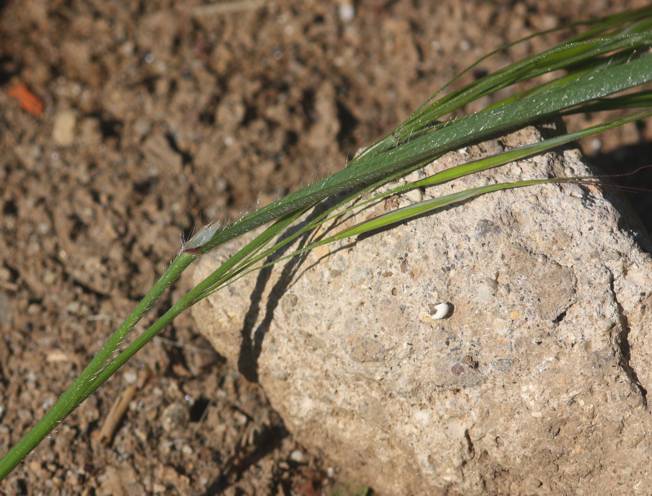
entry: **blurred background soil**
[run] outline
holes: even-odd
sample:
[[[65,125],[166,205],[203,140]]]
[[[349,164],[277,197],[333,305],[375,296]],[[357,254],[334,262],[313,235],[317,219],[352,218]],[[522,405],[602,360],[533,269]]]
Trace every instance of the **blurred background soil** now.
[[[357,148],[388,131],[449,78],[490,49],[536,31],[646,3],[602,0],[498,1],[351,0],[331,1],[281,0],[179,1],[32,0],[0,2],[0,451],[4,452],[37,420],[78,373],[111,330],[143,294],[179,248],[180,238],[210,220],[226,221],[341,167]],[[196,331],[190,316],[182,316],[63,424],[0,487],[7,494],[350,494],[331,462],[295,443],[258,388],[229,368]],[[640,124],[586,143],[585,151],[599,163],[649,164],[650,129]],[[475,77],[548,44],[550,39],[525,44],[479,65],[471,75]],[[115,426],[106,423],[113,405],[121,400],[128,407]]]

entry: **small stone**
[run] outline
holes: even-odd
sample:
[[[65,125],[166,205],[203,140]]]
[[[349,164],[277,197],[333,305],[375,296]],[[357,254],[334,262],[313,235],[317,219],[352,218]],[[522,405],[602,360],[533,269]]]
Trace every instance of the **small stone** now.
[[[43,281],[45,285],[50,286],[56,281],[56,273],[49,271],[45,272],[45,273],[43,277]]]
[[[60,146],[70,146],[74,141],[75,136],[76,116],[74,112],[69,110],[61,111],[55,116],[52,136],[55,143]]]
[[[83,144],[88,145],[98,145],[102,140],[101,125],[99,120],[95,118],[86,118],[80,122],[80,139]]]
[[[304,453],[300,450],[293,450],[290,454],[290,460],[296,463],[300,464],[305,463],[306,459],[306,457]]]
[[[7,325],[11,323],[11,307],[9,298],[5,292],[0,292],[0,325]]]
[[[234,414],[234,419],[237,424],[241,426],[244,426],[248,421],[248,420],[247,416],[242,413],[238,411],[237,410]]]
[[[338,14],[341,21],[345,23],[351,22],[355,16],[355,8],[353,4],[347,1],[340,3],[338,10]]]
[[[405,195],[406,199],[413,203],[417,203],[422,201],[423,199],[423,193],[419,188],[408,191]]]
[[[170,432],[187,424],[189,417],[188,409],[183,405],[179,403],[173,403],[165,408],[162,415],[162,424],[163,428],[166,432]]]
[[[70,302],[66,307],[66,311],[69,313],[73,314],[77,314],[81,311],[81,307],[80,303],[76,302]]]
[[[123,378],[125,382],[125,383],[131,385],[131,384],[135,384],[137,380],[137,375],[134,371],[130,370],[129,370],[125,372],[124,371]]]
[[[45,360],[49,363],[62,363],[70,361],[70,356],[62,350],[51,350],[47,355]]]
[[[447,302],[443,302],[433,306],[432,311],[430,315],[432,319],[439,320],[444,319],[448,317],[452,314],[453,310],[453,305]]]

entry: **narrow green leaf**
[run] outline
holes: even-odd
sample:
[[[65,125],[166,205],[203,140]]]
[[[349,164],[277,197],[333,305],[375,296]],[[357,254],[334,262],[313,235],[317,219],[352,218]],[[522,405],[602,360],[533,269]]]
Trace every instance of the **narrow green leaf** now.
[[[474,143],[503,132],[541,120],[565,109],[645,83],[652,79],[652,55],[646,54],[627,63],[607,65],[578,75],[570,76],[549,84],[517,101],[461,118],[433,132],[418,137],[381,155],[362,156],[354,167],[348,167],[303,189],[270,204],[244,217],[219,232],[200,249],[204,252],[275,219],[311,206],[332,195],[364,187],[377,181],[389,174],[400,172],[451,150]]]

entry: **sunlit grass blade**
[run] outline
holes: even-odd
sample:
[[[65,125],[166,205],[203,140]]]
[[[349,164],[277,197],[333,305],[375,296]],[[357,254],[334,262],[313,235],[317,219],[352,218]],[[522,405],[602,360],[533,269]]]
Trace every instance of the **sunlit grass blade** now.
[[[652,116],[652,111],[637,113],[578,131],[543,140],[537,143],[523,146],[484,158],[448,168],[422,179],[398,186],[376,197],[377,201],[391,195],[404,193],[419,188],[425,188],[438,185],[476,173],[488,170],[513,162],[537,155],[587,137],[599,134],[631,122],[642,120]]]
[[[648,46],[652,43],[652,35],[648,32],[634,34],[627,33],[611,38],[581,41],[567,43],[486,76],[475,83],[459,91],[440,99],[410,118],[405,124],[401,126],[395,136],[399,141],[429,126],[434,122],[476,100],[522,81],[534,78],[543,74],[578,65],[588,61],[595,61],[597,57],[619,50],[631,50]]]
[[[278,263],[306,254],[318,247],[330,244],[350,238],[367,235],[398,224],[407,222],[421,216],[430,214],[436,211],[463,203],[487,194],[502,191],[549,184],[577,184],[600,185],[598,178],[590,177],[558,177],[552,178],[534,179],[500,183],[472,188],[410,205],[364,221],[341,231],[334,235],[322,238],[277,259],[255,267],[251,267],[241,271],[221,284],[221,285],[203,293],[201,297],[203,298],[235,282],[248,274],[272,267]]]
[[[108,368],[116,352],[142,317],[153,305],[170,285],[174,283],[185,269],[193,262],[196,256],[188,254],[180,254],[175,258],[166,271],[158,280],[127,318],[105,342],[102,347],[83,371],[32,429],[25,434],[21,439],[0,461],[0,480],[7,476],[19,462],[72,411],[86,398],[84,392],[88,384],[96,382],[99,374]]]
[[[458,119],[432,132],[417,137],[380,155],[362,156],[357,163],[286,197],[245,216],[217,233],[201,247],[201,252],[206,252],[221,244],[282,216],[313,205],[330,196],[340,194],[345,191],[364,187],[386,176],[434,158],[443,153],[546,118],[567,108],[652,81],[652,55],[646,54],[627,63],[609,65],[554,81],[518,100]]]
[[[98,375],[98,383],[104,382],[176,317],[187,308],[226,285],[249,273],[273,266],[277,263],[309,252],[315,248],[349,238],[368,234],[393,225],[399,224],[444,208],[459,204],[490,193],[539,185],[551,184],[574,183],[597,184],[596,178],[557,178],[534,179],[500,183],[472,188],[410,205],[364,221],[341,231],[334,235],[320,239],[262,266],[246,269],[224,280],[218,287],[214,287],[215,282],[209,276],[182,297],[161,317],[130,344],[124,351],[117,355],[114,361]],[[89,395],[100,385],[95,384],[85,392]]]
[[[536,32],[514,41],[501,46],[483,56],[461,71],[449,81],[429,99],[416,110],[411,117],[418,114],[424,107],[431,105],[435,97],[453,85],[463,77],[484,62],[502,52],[506,51],[530,40],[561,31],[571,30],[578,27],[589,26],[585,31],[568,39],[566,43],[580,42],[588,39],[606,35],[615,29],[628,30],[630,26],[641,20],[649,22],[648,16],[652,15],[652,7],[646,7],[633,11],[616,14],[598,19],[575,21],[542,31]],[[637,30],[641,28],[637,25]]]
[[[229,279],[248,270],[260,261],[273,256],[277,251],[304,235],[345,214],[352,216],[358,214],[363,210],[389,197],[420,188],[428,188],[523,159],[528,158],[590,136],[602,133],[611,129],[652,116],[652,112],[640,112],[575,132],[543,140],[537,143],[527,145],[445,169],[425,178],[397,186],[385,191],[371,195],[365,199],[354,204],[350,204],[365,193],[354,194],[326,210],[296,230],[291,234],[283,237],[270,247],[253,256],[241,260],[240,266],[230,265],[227,272],[221,267],[207,277],[212,280],[202,298],[212,293]],[[366,191],[375,189],[383,184],[378,184]]]
[[[648,108],[652,107],[652,90],[648,90],[626,95],[608,98],[602,98],[590,103],[581,105],[570,109],[561,113],[562,116],[583,113],[589,113],[627,109]]]
[[[471,188],[458,192],[409,205],[365,221],[343,230],[332,236],[325,238],[306,247],[307,250],[355,236],[364,235],[400,223],[406,222],[417,217],[434,212],[436,210],[462,203],[486,194],[499,191],[515,189],[538,185],[546,184],[574,182],[582,182],[581,178],[546,178],[500,183]]]

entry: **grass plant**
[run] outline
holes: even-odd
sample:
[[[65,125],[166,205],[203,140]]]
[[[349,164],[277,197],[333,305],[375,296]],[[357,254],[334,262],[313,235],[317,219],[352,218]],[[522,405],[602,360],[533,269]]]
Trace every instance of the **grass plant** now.
[[[304,253],[320,245],[365,234],[487,194],[503,190],[555,183],[599,183],[597,178],[540,178],[487,185],[419,202],[343,228],[340,220],[389,197],[417,188],[427,188],[535,155],[652,115],[652,93],[645,87],[652,79],[652,6],[596,20],[580,22],[573,27],[584,29],[566,42],[512,64],[466,85],[459,84],[466,71],[421,106],[402,124],[349,161],[346,167],[331,175],[248,214],[223,228],[215,224],[204,227],[183,245],[166,270],[77,378],[44,416],[0,461],[0,479],[5,477],[69,414],[180,314],[202,299],[244,275],[268,265],[270,256],[329,222],[328,235],[316,237],[275,262]],[[556,119],[575,113],[595,114],[603,117],[601,124],[449,168],[426,178],[393,187],[389,184],[423,167],[450,151],[480,142],[523,127]],[[134,331],[136,325],[186,269],[201,256],[227,242],[260,228],[261,232],[233,254],[209,276],[182,296],[149,326],[138,333]],[[464,112],[469,103],[491,101],[477,112]]]

